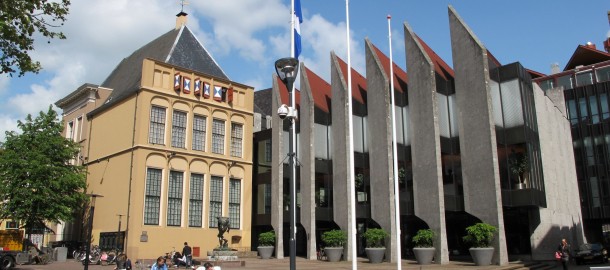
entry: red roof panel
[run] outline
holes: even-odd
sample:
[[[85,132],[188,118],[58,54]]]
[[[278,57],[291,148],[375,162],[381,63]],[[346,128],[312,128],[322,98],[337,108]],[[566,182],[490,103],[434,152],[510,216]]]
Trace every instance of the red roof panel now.
[[[329,107],[330,109],[329,102],[332,97],[330,84],[324,80],[322,78],[306,67],[305,66],[305,70],[308,80],[309,86],[310,86],[315,106],[327,113],[330,113]]]
[[[402,69],[393,61],[393,70],[394,74],[393,78],[394,82],[394,88],[400,92],[406,93],[406,89],[403,89],[402,85],[406,85],[408,81],[407,73]],[[371,44],[381,63],[384,69],[386,75],[390,73],[390,59],[374,45],[371,42]],[[399,83],[399,80],[403,82],[403,84]]]
[[[447,77],[448,74],[451,78],[455,77],[453,69],[439,56],[418,36],[416,36],[416,37],[422,46],[425,52],[427,53],[434,65],[436,73],[438,74],[446,80],[450,80]]]
[[[279,90],[280,98],[282,103],[287,105],[290,103],[290,99],[288,91],[286,87],[282,81],[276,75],[277,83],[279,86]],[[295,88],[295,101],[297,104],[296,109],[300,108],[300,92],[299,90]]]
[[[364,105],[364,92],[366,92],[366,78],[364,77],[352,68],[351,70],[352,84],[352,96],[354,99]],[[347,65],[341,58],[337,57],[340,68],[346,82],[347,84]]]

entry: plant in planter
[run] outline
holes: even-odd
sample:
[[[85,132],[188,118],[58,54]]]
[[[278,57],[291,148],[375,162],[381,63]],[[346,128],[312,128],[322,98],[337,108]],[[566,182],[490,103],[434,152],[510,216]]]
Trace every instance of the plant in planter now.
[[[382,262],[385,254],[386,249],[384,243],[385,238],[390,235],[386,231],[380,228],[368,228],[363,235],[366,241],[366,246],[365,251],[369,259],[370,263],[378,263]]]
[[[494,249],[491,245],[492,241],[494,240],[494,236],[497,230],[495,226],[485,223],[477,223],[477,224],[470,226],[466,228],[466,236],[463,237],[463,241],[471,245],[470,252],[476,265],[490,265],[493,254]]]
[[[345,232],[341,230],[332,230],[322,233],[322,241],[326,245],[324,250],[326,255],[329,261],[334,262],[339,261],[343,252],[343,247],[347,240],[347,236]]]
[[[266,232],[260,233],[258,238],[259,246],[257,247],[259,254],[261,257],[261,259],[269,259],[273,253],[276,236],[274,231],[270,231]]]
[[[520,189],[524,188],[526,179],[525,174],[529,169],[529,161],[527,153],[515,153],[514,149],[509,160],[509,168],[511,173],[517,177],[517,188]]]
[[[429,229],[420,229],[413,238],[412,241],[415,246],[413,250],[415,256],[418,264],[431,264],[434,257],[435,251],[436,251],[433,245],[434,244],[435,234],[433,230]]]

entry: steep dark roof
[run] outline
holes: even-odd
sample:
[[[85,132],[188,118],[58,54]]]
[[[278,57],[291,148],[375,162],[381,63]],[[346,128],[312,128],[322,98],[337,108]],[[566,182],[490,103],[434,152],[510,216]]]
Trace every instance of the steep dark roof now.
[[[272,88],[269,88],[260,90],[254,92],[254,111],[255,113],[259,113],[264,116],[272,115]]]
[[[579,66],[586,66],[594,64],[605,61],[610,60],[610,54],[606,52],[598,50],[594,47],[583,45],[579,45],[566,65],[563,71],[571,70]]]
[[[228,77],[215,61],[202,44],[201,44],[186,25],[178,29],[173,29],[152,41],[135,51],[129,56],[121,61],[100,86],[112,89],[114,89],[104,104],[89,114],[93,115],[132,95],[140,88],[141,82],[142,63],[144,59],[148,58],[174,65],[197,72],[228,80]]]

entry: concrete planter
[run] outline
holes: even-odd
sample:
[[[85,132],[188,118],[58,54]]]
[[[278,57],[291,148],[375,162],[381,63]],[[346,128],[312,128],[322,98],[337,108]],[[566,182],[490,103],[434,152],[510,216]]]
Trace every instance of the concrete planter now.
[[[274,250],[274,246],[261,246],[257,247],[259,255],[261,258],[262,259],[267,259],[271,258],[272,255]]]
[[[413,248],[413,250],[416,260],[418,264],[423,265],[431,264],[434,258],[435,252],[435,248],[423,248],[419,247],[417,248]]]
[[[473,262],[478,266],[482,266],[491,265],[491,261],[493,256],[494,251],[494,247],[489,247],[485,248],[470,248],[469,251],[473,259]]]
[[[329,262],[336,262],[340,261],[343,253],[343,247],[326,247],[324,250],[326,255]]]
[[[383,261],[385,253],[386,248],[384,247],[380,248],[365,248],[365,251],[369,260],[370,263],[380,263]]]

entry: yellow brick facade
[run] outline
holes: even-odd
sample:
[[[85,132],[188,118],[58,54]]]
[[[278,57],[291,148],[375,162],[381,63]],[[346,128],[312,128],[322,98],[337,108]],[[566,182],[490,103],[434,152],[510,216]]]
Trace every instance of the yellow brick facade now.
[[[218,246],[217,228],[210,226],[210,180],[212,176],[222,178],[222,216],[229,216],[230,179],[239,180],[239,228],[230,230],[224,237],[229,240],[229,247],[240,250],[250,250],[251,237],[253,100],[254,92],[252,87],[198,73],[146,58],[142,63],[141,86],[136,93],[91,116],[87,159],[88,183],[87,193],[104,195],[96,200],[93,227],[93,244],[99,243],[99,235],[103,232],[114,232],[118,230],[119,215],[123,215],[121,231],[126,231],[125,251],[132,259],[153,259],[174,249],[180,252],[185,241],[199,253],[199,257],[205,257],[207,252]],[[219,101],[194,95],[192,90],[188,94],[174,89],[174,77],[177,73],[192,80],[198,79],[211,85],[234,89],[233,102]],[[161,176],[158,218],[158,224],[145,224],[145,213],[148,169],[161,170]],[[190,177],[194,174],[203,174],[203,206],[201,226],[189,226]],[[168,213],[169,177],[171,170],[182,176],[180,224],[176,226],[167,226]],[[164,143],[156,144],[149,142],[152,106],[165,109]],[[172,115],[174,110],[186,113],[186,147],[172,147]],[[192,148],[194,115],[206,117],[205,145],[203,152]],[[224,154],[212,153],[213,119],[224,121]],[[231,156],[232,124],[241,125],[241,156]]]

